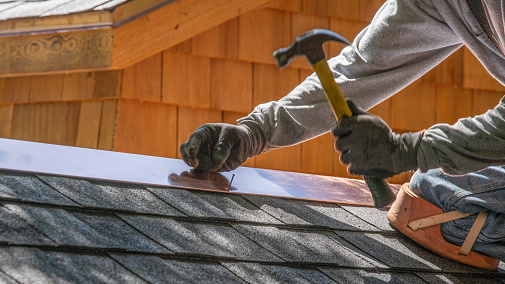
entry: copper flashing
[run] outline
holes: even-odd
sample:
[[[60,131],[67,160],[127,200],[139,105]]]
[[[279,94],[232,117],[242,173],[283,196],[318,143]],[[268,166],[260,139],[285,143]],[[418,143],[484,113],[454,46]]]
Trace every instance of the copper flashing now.
[[[166,186],[190,189],[227,192],[228,193],[262,195],[313,200],[337,203],[373,206],[372,198],[366,185],[362,180],[289,172],[242,167],[227,173],[206,173],[194,171],[181,160],[175,159],[81,148],[7,139],[0,139],[0,169],[43,174],[132,183],[156,186]],[[394,190],[398,192],[399,186],[392,185]],[[233,183],[229,185],[233,176]]]

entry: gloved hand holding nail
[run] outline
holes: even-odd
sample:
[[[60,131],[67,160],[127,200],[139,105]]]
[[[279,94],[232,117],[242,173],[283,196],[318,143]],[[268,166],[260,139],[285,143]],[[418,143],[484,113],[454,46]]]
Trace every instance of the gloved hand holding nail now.
[[[234,125],[222,123],[209,123],[201,126],[189,137],[188,141],[183,143],[180,148],[180,152],[185,163],[192,167],[201,170],[213,172],[224,172],[233,170],[243,164],[247,159],[260,153],[263,147],[264,139],[261,135],[253,134],[254,129],[254,125]]]

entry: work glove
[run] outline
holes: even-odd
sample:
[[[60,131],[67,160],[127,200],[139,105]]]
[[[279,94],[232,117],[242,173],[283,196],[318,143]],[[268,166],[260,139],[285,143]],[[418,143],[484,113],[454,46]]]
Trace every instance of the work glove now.
[[[340,160],[342,164],[347,165],[347,169],[350,174],[359,175],[364,175],[376,178],[387,178],[406,171],[415,170],[418,168],[417,157],[417,153],[423,132],[398,134],[393,133],[391,129],[384,120],[377,116],[367,112],[348,101],[349,106],[353,114],[353,117],[344,117],[337,122],[332,129],[332,134],[335,139],[335,148],[340,154]]]
[[[180,147],[180,151],[182,158],[187,165],[200,170],[212,172],[222,172],[234,170],[242,164],[249,158],[254,156],[262,152],[265,139],[261,131],[257,125],[253,123],[238,125],[234,125],[222,123],[214,123],[212,124],[205,124],[201,126],[189,137],[188,141],[183,143]]]

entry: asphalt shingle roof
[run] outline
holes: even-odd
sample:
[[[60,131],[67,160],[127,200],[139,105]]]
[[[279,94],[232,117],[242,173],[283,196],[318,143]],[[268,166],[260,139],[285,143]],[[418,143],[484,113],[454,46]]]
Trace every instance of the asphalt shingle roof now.
[[[93,11],[108,10],[112,10],[118,6],[130,1],[132,0],[88,0],[84,1],[80,0],[0,0],[0,20],[12,19],[16,18],[39,17],[59,15],[63,15]]]
[[[337,283],[505,283],[505,274],[503,262],[497,272],[489,272],[453,262],[430,253],[390,227],[385,216],[386,212],[372,208],[262,196],[238,195],[223,193],[95,181],[73,178],[2,171],[0,177],[0,283],[58,283],[62,282],[133,283]]]

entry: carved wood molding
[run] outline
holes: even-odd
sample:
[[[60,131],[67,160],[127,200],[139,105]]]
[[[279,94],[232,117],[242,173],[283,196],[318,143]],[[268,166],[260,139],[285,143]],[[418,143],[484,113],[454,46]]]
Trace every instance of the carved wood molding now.
[[[60,71],[69,71],[97,69],[105,69],[110,68],[112,63],[113,41],[113,31],[111,27],[106,29],[86,30],[61,33],[55,33],[15,36],[10,36],[0,37],[0,75],[25,74],[29,74]]]

